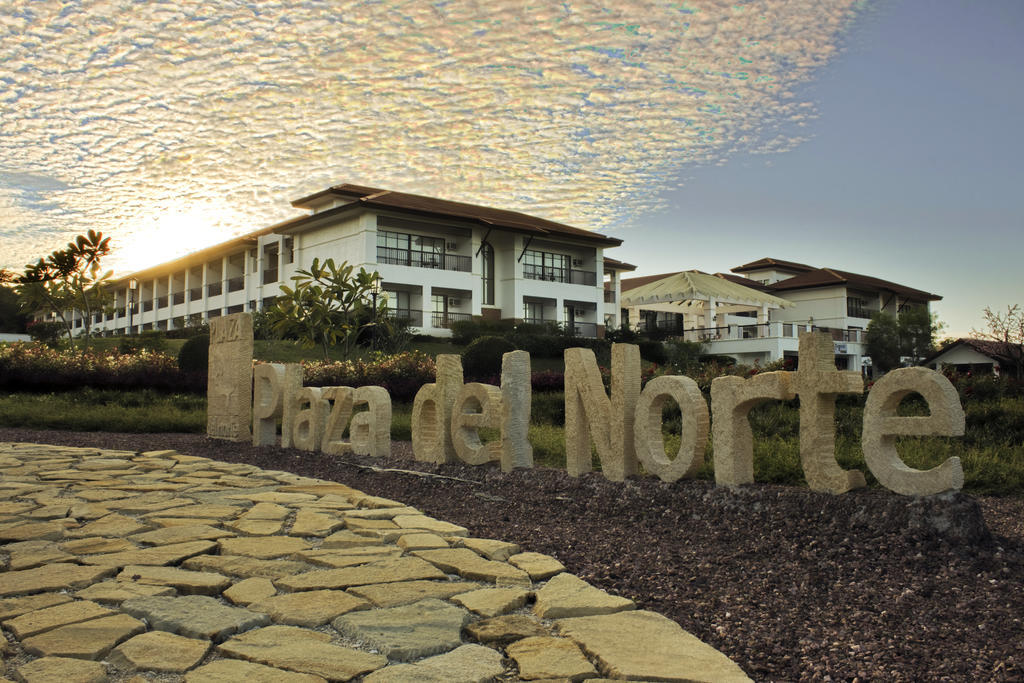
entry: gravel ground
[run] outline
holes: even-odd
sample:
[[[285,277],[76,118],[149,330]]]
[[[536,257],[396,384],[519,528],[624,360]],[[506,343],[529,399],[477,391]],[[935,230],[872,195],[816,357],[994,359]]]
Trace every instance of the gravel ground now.
[[[641,607],[660,612],[734,659],[755,680],[842,680],[931,681],[1024,680],[1024,500],[948,495],[939,500],[917,500],[874,489],[834,497],[793,487],[758,485],[731,491],[700,480],[665,484],[649,478],[614,484],[594,473],[575,479],[558,470],[541,468],[504,475],[493,467],[436,466],[412,461],[410,444],[396,441],[388,459],[343,458],[208,439],[195,434],[116,434],[0,429],[0,441],[20,441],[140,450],[173,448],[180,452],[344,482],[372,494],[398,499],[437,517],[466,526],[475,536],[500,538],[559,558],[572,572],[609,591],[634,599]],[[441,476],[416,476],[409,469]]]

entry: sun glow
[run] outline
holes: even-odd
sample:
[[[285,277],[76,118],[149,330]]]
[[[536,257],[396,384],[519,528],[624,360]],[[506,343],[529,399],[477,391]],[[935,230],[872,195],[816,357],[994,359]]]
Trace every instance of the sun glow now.
[[[118,275],[123,275],[157,265],[229,239],[233,236],[222,226],[239,224],[245,221],[235,212],[228,212],[215,207],[190,207],[183,209],[170,209],[152,214],[139,220],[137,229],[114,240],[110,263]]]

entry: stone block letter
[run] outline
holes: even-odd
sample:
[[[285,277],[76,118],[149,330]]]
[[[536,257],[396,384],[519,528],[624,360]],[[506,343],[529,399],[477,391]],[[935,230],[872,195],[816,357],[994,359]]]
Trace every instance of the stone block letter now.
[[[634,439],[635,406],[640,394],[640,358],[638,345],[612,344],[612,366],[611,399],[606,395],[593,351],[581,348],[565,349],[565,413],[566,467],[569,474],[574,477],[592,470],[591,442],[597,450],[604,476],[609,480],[620,481],[637,472],[637,461]]]
[[[789,400],[795,398],[790,386],[791,372],[770,372],[756,375],[746,380],[733,376],[714,378],[711,387],[713,426],[714,470],[716,484],[726,486],[734,486],[753,483],[753,438],[748,416],[753,407],[767,400]]]
[[[501,425],[501,466],[503,471],[508,472],[515,468],[531,468],[533,464],[533,450],[528,438],[532,395],[530,354],[525,351],[512,351],[503,355],[501,377],[502,410]]]
[[[900,458],[895,445],[896,437],[904,435],[921,436],[958,436],[964,434],[965,416],[956,391],[948,379],[935,371],[920,367],[894,369],[876,382],[869,392],[864,411],[862,442],[865,460],[870,470],[884,487],[904,495],[925,496],[962,488],[964,481],[963,469],[959,457],[952,457],[932,469],[920,470],[908,467]],[[897,409],[903,398],[914,393],[920,394],[928,405],[931,415],[920,417],[903,417],[897,415]]]
[[[460,356],[452,354],[439,354],[436,359],[436,382],[422,385],[414,400],[412,419],[412,443],[415,460],[438,463],[456,462],[457,458],[450,432],[451,417],[455,401],[463,383],[463,372]]]
[[[637,456],[648,472],[667,482],[695,475],[703,462],[709,427],[708,407],[696,382],[690,378],[681,376],[663,376],[651,379],[641,393],[635,409],[635,439]],[[662,434],[662,409],[668,399],[674,399],[680,407],[682,422],[680,445],[674,459],[666,457]]]

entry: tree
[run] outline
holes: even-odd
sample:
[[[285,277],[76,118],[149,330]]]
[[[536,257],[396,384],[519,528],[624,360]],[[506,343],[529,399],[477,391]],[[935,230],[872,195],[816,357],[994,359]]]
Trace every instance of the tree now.
[[[987,306],[982,313],[988,330],[980,331],[972,328],[972,334],[976,337],[993,341],[1005,343],[1007,356],[1014,362],[1014,369],[1018,377],[1024,376],[1024,313],[1019,304],[1007,305],[1006,313],[997,313]]]
[[[896,317],[888,313],[878,312],[872,316],[867,328],[866,337],[866,350],[872,361],[872,367],[882,374],[900,366],[900,360],[899,323]]]
[[[25,333],[28,316],[22,312],[19,298],[16,292],[12,287],[0,283],[0,332]]]
[[[102,233],[91,230],[86,234],[78,236],[63,249],[54,251],[47,257],[27,266],[23,274],[14,278],[17,292],[22,302],[23,310],[30,313],[40,310],[53,311],[63,325],[69,340],[73,339],[73,311],[79,311],[83,314],[84,336],[90,338],[93,312],[100,310],[110,297],[103,289],[112,274],[111,270],[101,274],[100,263],[102,258],[110,253],[110,238],[103,237]]]
[[[376,273],[360,268],[356,274],[353,266],[344,261],[339,267],[329,258],[322,262],[315,257],[308,270],[299,270],[292,278],[293,286],[281,285],[282,294],[267,312],[273,329],[282,336],[297,338],[305,347],[322,347],[325,361],[329,359],[328,353],[330,346],[341,346],[345,357],[349,355],[356,342],[360,330],[373,324],[373,320],[384,319],[386,312],[385,297],[380,297],[375,315],[371,301]]]
[[[883,373],[900,366],[905,357],[914,365],[920,364],[934,349],[934,340],[936,335],[944,326],[935,315],[929,313],[926,306],[906,306],[896,316],[883,312],[874,313],[868,326],[866,336],[867,353],[871,357],[873,366]]]

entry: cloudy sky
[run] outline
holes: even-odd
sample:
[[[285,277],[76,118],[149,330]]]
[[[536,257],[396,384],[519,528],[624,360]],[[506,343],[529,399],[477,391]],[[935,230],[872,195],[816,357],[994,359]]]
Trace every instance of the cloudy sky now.
[[[878,276],[945,296],[936,308],[954,336],[980,324],[981,308],[1023,301],[1024,191],[1021,143],[1024,5],[1017,0],[895,0],[886,3],[827,0],[551,3],[440,1],[271,2],[90,0],[77,2],[0,0],[0,267],[20,268],[90,227],[114,237],[113,267],[122,274],[295,215],[288,201],[336,183],[352,182],[521,210],[623,238],[617,257],[639,265],[638,275],[696,267],[713,273],[768,255]]]

